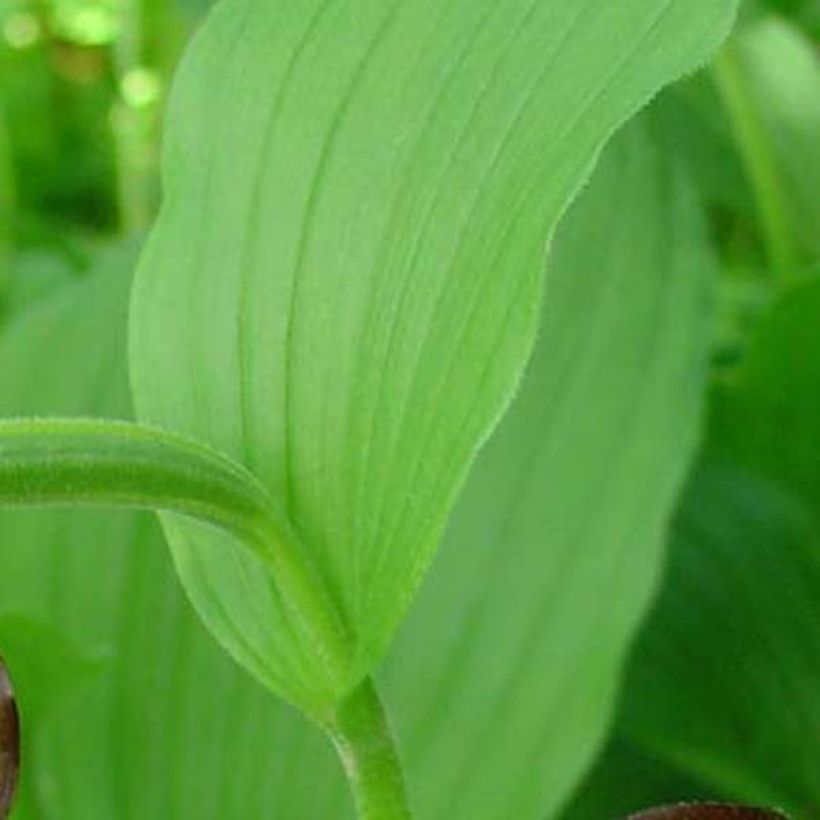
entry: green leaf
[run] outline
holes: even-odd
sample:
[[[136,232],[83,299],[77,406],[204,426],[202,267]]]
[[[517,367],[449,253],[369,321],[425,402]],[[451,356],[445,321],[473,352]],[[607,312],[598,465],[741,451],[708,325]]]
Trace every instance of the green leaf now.
[[[775,10],[780,14],[788,17],[792,22],[802,24],[816,35],[820,30],[820,11],[811,0],[759,0],[771,10]]]
[[[820,241],[816,227],[820,218],[817,190],[820,185],[820,151],[817,136],[820,125],[820,61],[814,43],[786,21],[776,18],[767,19],[742,30],[729,42],[715,63],[714,75],[722,96],[740,154],[745,164],[775,271],[794,278],[804,264],[816,264],[820,255]]]
[[[3,650],[2,655],[9,667],[14,670],[14,685],[16,700],[26,723],[26,734],[36,731],[38,722],[48,717],[49,712],[59,707],[62,698],[103,669],[104,663],[100,657],[84,654],[75,641],[58,630],[26,616],[13,614],[0,616],[0,641]]]
[[[124,517],[105,513],[2,511],[2,578],[14,580],[3,584],[1,604],[4,624],[22,619],[41,634],[56,636],[50,645],[29,639],[30,632],[2,633],[3,649],[8,647],[11,672],[23,710],[24,751],[21,800],[15,814],[35,818],[60,816],[62,807],[81,807],[78,817],[113,818],[110,790],[98,785],[111,780],[112,755],[105,755],[106,722],[103,675],[89,676],[79,688],[73,678],[51,675],[53,659],[44,653],[68,646],[68,656],[105,661],[116,634],[118,603],[126,594],[119,571],[134,533]],[[128,415],[128,386],[121,362],[125,354],[122,327],[126,317],[128,279],[123,272],[116,276],[79,287],[70,286],[11,321],[4,330],[0,361],[3,383],[0,404],[2,414]],[[40,689],[32,692],[27,676],[37,678]]]
[[[820,240],[816,227],[820,219],[820,203],[816,194],[820,183],[820,147],[817,136],[820,129],[820,60],[816,42],[782,19],[772,18],[739,39],[740,59],[745,62],[754,91],[771,131],[778,158],[782,165],[790,200],[790,211],[799,238],[815,263],[820,259]]]
[[[23,780],[14,801],[14,818],[36,816],[33,790],[28,787],[32,776],[41,774],[40,757],[44,749],[40,738],[47,738],[62,715],[76,715],[77,695],[97,685],[105,668],[105,658],[95,648],[84,647],[57,626],[23,614],[0,614],[0,645],[3,659],[13,674],[12,684],[22,730]],[[4,590],[2,607],[8,606],[10,597]],[[25,583],[25,576],[15,576],[15,581]],[[77,748],[83,748],[83,740],[78,736]],[[81,734],[75,724],[75,737]],[[86,733],[87,725],[81,730]]]
[[[8,286],[10,260],[13,244],[14,221],[16,208],[15,185],[14,172],[12,162],[10,141],[7,131],[5,106],[0,100],[0,300],[4,301],[7,297],[6,290]]]
[[[742,219],[745,225],[754,224],[755,214],[754,200],[741,159],[737,153],[723,105],[716,91],[709,71],[702,71],[674,85],[653,104],[654,115],[674,137],[675,153],[687,162],[689,172],[698,185],[704,201],[724,214],[729,213],[735,219]]]
[[[820,318],[820,280],[811,280],[784,293],[768,315],[759,324],[744,365],[731,382],[720,386],[716,391],[711,421],[713,449],[717,457],[740,465],[797,494],[811,510],[820,510],[820,399],[820,340],[816,334]]]
[[[772,487],[748,476],[721,469],[701,469],[679,517],[667,585],[647,630],[636,647],[635,659],[626,680],[621,730],[639,746],[733,798],[781,807],[800,817],[814,817],[820,808],[820,781],[813,760],[820,720],[820,698],[816,697],[820,665],[816,627],[818,615],[815,591],[820,583],[820,533],[816,520]]]
[[[687,776],[615,734],[608,742],[606,747],[574,796],[566,811],[561,814],[561,820],[590,820],[594,818],[623,817],[647,807],[672,802],[711,800],[719,797],[720,793]]]
[[[624,654],[653,593],[659,573],[666,524],[696,440],[710,317],[708,298],[713,267],[697,202],[686,179],[645,131],[646,122],[612,146],[585,193],[558,230],[538,346],[516,403],[479,459],[456,511],[442,552],[389,664],[386,695],[405,743],[412,791],[421,817],[481,818],[553,816],[595,755],[609,722]]]
[[[713,796],[780,806],[802,819],[820,814],[820,781],[815,764],[820,711],[817,682],[820,677],[820,614],[816,594],[820,581],[820,459],[820,386],[817,373],[820,282],[813,281],[787,291],[759,326],[746,361],[734,379],[715,388],[706,464],[696,474],[678,515],[665,590],[636,648],[626,679],[618,733],[657,761],[703,783]],[[595,789],[606,789],[604,772],[619,762],[612,758],[602,763],[597,782],[587,785],[585,800],[595,799]]]
[[[4,320],[29,307],[41,299],[70,281],[73,273],[70,266],[57,254],[45,252],[28,252],[14,255],[11,265],[11,274],[8,278],[2,305]]]
[[[553,817],[603,740],[624,652],[656,582],[666,520],[694,443],[709,321],[706,304],[711,264],[696,203],[686,179],[670,165],[643,125],[617,141],[558,234],[545,299],[543,333],[514,409],[477,463],[447,535],[444,550],[398,641],[383,678],[396,722],[417,817],[480,820]],[[17,579],[3,605],[65,633],[84,655],[106,659],[106,669],[53,715],[38,737],[25,784],[38,811],[19,820],[202,819],[349,817],[353,811],[329,743],[230,664],[194,620],[179,594],[152,521],[134,514],[4,512],[0,518],[0,569]],[[0,346],[0,370],[5,376],[0,411],[127,416],[119,357],[124,292],[120,280],[96,279],[17,323]]]
[[[143,820],[150,817],[178,820],[280,816],[284,818],[344,816],[349,800],[329,743],[289,710],[282,707],[228,659],[201,626],[182,595],[154,515],[79,511],[21,510],[0,513],[0,574],[5,580],[0,597],[0,650],[7,655],[23,712],[25,742],[21,798],[14,814],[15,820]],[[71,285],[12,322],[0,342],[1,414],[130,417],[126,372],[125,335],[130,256],[106,256],[104,269],[86,282]],[[323,789],[316,789],[315,772],[325,771]],[[310,769],[299,766],[298,759],[312,762]]]
[[[428,567],[472,458],[508,404],[531,349],[537,323],[545,249],[561,212],[587,175],[603,141],[660,86],[703,61],[728,30],[734,11],[732,0],[629,0],[619,3],[512,0],[301,2],[236,1],[218,6],[183,64],[171,105],[165,160],[166,203],[140,267],[134,295],[131,357],[138,418],[200,439],[244,464],[272,492],[315,560],[357,647],[350,670],[351,685],[382,655]],[[223,544],[177,524],[166,527],[185,586],[215,634],[234,656],[274,689],[287,667],[310,668],[314,656],[292,639],[293,625],[268,577]]]

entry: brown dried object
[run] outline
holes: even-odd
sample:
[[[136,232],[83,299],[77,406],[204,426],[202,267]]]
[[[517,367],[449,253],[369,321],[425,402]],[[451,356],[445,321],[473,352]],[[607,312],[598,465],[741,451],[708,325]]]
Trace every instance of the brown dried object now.
[[[630,816],[627,820],[788,820],[785,814],[773,810],[724,804],[708,803],[698,804],[679,804],[656,808]]]
[[[17,782],[20,758],[19,718],[10,679],[4,662],[0,657],[0,818],[5,818],[10,810]]]

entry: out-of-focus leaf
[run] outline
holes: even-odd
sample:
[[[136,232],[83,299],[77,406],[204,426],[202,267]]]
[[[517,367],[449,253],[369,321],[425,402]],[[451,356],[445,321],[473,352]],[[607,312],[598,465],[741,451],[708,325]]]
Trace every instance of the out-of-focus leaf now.
[[[820,817],[820,776],[816,764],[820,726],[820,576],[820,479],[820,399],[816,329],[820,320],[820,283],[815,281],[788,291],[759,328],[747,359],[734,381],[718,386],[710,428],[709,463],[696,474],[678,516],[664,592],[637,646],[624,687],[624,702],[617,732],[659,761],[702,781],[721,797],[786,808],[798,819]],[[587,793],[605,789],[605,760]]]
[[[622,732],[658,757],[714,786],[729,798],[785,808],[800,818],[813,818],[820,812],[820,778],[815,763],[820,721],[820,640],[817,588],[820,583],[820,542],[816,521],[772,488],[740,473],[718,469],[701,469],[679,516],[666,587],[647,629],[639,640],[625,685]]]
[[[816,226],[820,223],[820,199],[817,195],[820,179],[820,57],[817,44],[785,21],[773,18],[738,38],[739,58],[744,62],[782,164],[787,182],[790,205],[800,238],[813,255],[813,261],[820,259],[820,237]]]
[[[558,234],[546,296],[544,332],[514,409],[480,458],[448,533],[445,547],[396,647],[383,677],[403,748],[414,808],[421,820],[499,820],[513,813],[521,819],[552,817],[602,741],[624,648],[655,584],[665,523],[693,443],[704,368],[710,262],[690,187],[638,127],[613,147]],[[103,660],[105,667],[57,709],[37,737],[18,820],[145,820],[227,820],[274,816],[287,820],[349,817],[350,801],[328,743],[226,660],[181,599],[155,525],[143,515],[15,513],[0,516],[0,571],[16,583],[4,596],[4,610],[22,613],[76,642],[79,654]],[[73,288],[57,303],[44,304],[13,326],[0,348],[0,366],[7,388],[0,400],[4,412],[127,415],[122,370],[123,281],[105,276]]]
[[[11,258],[2,307],[3,311],[3,320],[6,321],[35,304],[40,300],[71,281],[74,273],[71,266],[58,254],[43,252],[28,252],[16,254]]]
[[[74,714],[78,695],[89,686],[94,686],[96,677],[104,670],[104,659],[100,656],[92,657],[90,648],[82,649],[72,637],[66,635],[54,624],[47,624],[22,614],[5,614],[5,600],[9,596],[3,595],[3,610],[0,616],[0,648],[12,678],[21,726],[25,775],[23,792],[15,797],[15,817],[37,817],[32,804],[33,791],[28,786],[42,771],[39,765],[41,752],[39,738],[49,732],[52,719],[59,720],[60,714]],[[77,727],[77,733],[85,730]]]
[[[71,646],[70,657],[101,658],[106,650],[104,635],[110,631],[117,600],[124,592],[117,577],[117,553],[127,551],[128,529],[118,517],[102,515],[85,531],[82,514],[22,513],[0,515],[2,530],[2,610],[5,619],[22,616],[42,633],[65,637],[62,646]],[[0,398],[0,410],[4,415],[56,412],[88,414],[96,404],[102,414],[126,400],[127,389],[120,362],[124,351],[106,331],[124,322],[127,280],[120,275],[107,287],[70,289],[9,324],[0,353],[4,389]],[[98,786],[111,780],[112,757],[104,752],[105,724],[98,709],[83,707],[99,698],[97,674],[80,687],[64,677],[47,675],[51,658],[37,655],[49,646],[43,641],[33,642],[20,634],[16,641],[7,634],[1,636],[10,649],[11,674],[16,677],[19,665],[18,697],[23,705],[25,742],[20,813],[34,817],[53,816],[63,807],[83,805],[88,817],[112,817],[109,789]],[[27,674],[37,679],[39,689],[26,682]],[[80,319],[80,298],[84,317]]]
[[[724,264],[735,278],[744,277],[759,285],[773,282],[768,267],[773,256],[783,257],[789,268],[784,273],[795,280],[818,265],[818,199],[816,191],[820,154],[817,135],[820,122],[820,63],[815,45],[788,22],[769,13],[753,16],[753,22],[738,27],[713,68],[679,84],[660,101],[659,112],[674,136],[676,150],[688,160],[693,175],[713,209],[714,229],[721,243]]]
[[[593,820],[626,816],[645,807],[674,802],[718,799],[720,792],[675,769],[666,762],[615,734],[608,740],[607,745],[575,794],[567,809],[560,815],[562,820]]]
[[[617,4],[522,0],[299,2],[236,1],[216,8],[184,63],[171,107],[166,152],[166,203],[138,275],[132,321],[133,380],[139,418],[198,437],[245,464],[281,502],[315,561],[356,643],[351,682],[380,658],[424,574],[470,462],[512,395],[536,333],[545,245],[561,212],[587,174],[603,140],[662,84],[701,63],[726,32],[734,11],[732,0],[626,0]],[[224,543],[176,525],[168,530],[182,579],[213,631],[232,654],[270,687],[292,668],[320,676],[315,654],[294,640],[288,613],[272,580]]]
[[[765,4],[769,9],[774,10],[787,17],[794,24],[804,29],[807,35],[816,39],[820,36],[820,6],[813,0],[759,0],[761,5]]]
[[[111,229],[115,215],[115,166],[108,119],[111,104],[110,65],[105,50],[84,49],[53,41],[14,51],[0,44],[1,81],[17,181],[18,237],[39,244],[56,244],[57,234],[82,229]],[[38,18],[32,16],[31,3],[17,10],[38,33]]]
[[[789,290],[759,325],[744,365],[732,382],[720,386],[716,392],[711,422],[713,449],[717,456],[737,463],[800,495],[810,510],[820,511],[820,359],[820,280],[813,280]]]
[[[784,20],[770,17],[742,30],[732,38],[717,61],[714,74],[734,130],[739,153],[743,157],[756,198],[762,229],[767,235],[774,263],[791,267],[784,273],[795,274],[804,265],[816,262],[820,253],[820,199],[817,195],[820,178],[820,57],[814,44]]]
[[[38,722],[47,717],[49,712],[60,707],[62,699],[104,668],[104,658],[84,654],[73,639],[55,628],[21,614],[0,614],[0,643],[2,654],[10,668],[14,670],[14,682],[17,688],[21,712],[26,716],[26,732],[36,731]]]
[[[754,203],[744,168],[733,141],[729,122],[708,71],[703,71],[676,83],[653,104],[655,116],[672,137],[675,152],[687,163],[690,174],[699,187],[704,201],[724,214],[730,212],[733,218],[753,223],[755,216]]]
[[[22,709],[25,737],[22,789],[14,820],[142,820],[152,817],[174,820],[225,820],[255,817],[344,817],[349,798],[328,743],[230,662],[197,621],[181,593],[158,526],[149,515],[28,511],[0,514],[0,652],[6,652]],[[98,415],[123,418],[130,415],[125,369],[125,320],[132,253],[107,254],[101,271],[87,281],[71,285],[10,323],[0,346],[0,371],[4,375],[0,411],[5,415],[29,414]],[[323,771],[322,788],[316,788],[315,773]]]
[[[0,306],[7,297],[6,290],[8,286],[9,269],[13,243],[13,223],[15,211],[15,193],[14,176],[11,153],[11,147],[7,130],[5,108],[0,98]]]

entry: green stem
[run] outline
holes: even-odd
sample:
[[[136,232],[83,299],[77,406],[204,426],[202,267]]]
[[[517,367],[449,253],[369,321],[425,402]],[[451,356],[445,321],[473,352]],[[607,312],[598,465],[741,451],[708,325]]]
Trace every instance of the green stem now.
[[[788,213],[787,198],[778,169],[778,163],[771,140],[754,99],[747,85],[735,44],[731,40],[721,51],[713,64],[712,73],[723,104],[755,198],[755,203],[763,233],[770,265],[782,277],[789,278],[799,268],[799,255],[796,242],[792,234]]]
[[[268,567],[308,645],[324,660],[325,686],[317,686],[314,703],[301,705],[317,714],[325,714],[350,683],[352,652],[347,632],[285,515],[280,512],[263,486],[240,465],[202,445],[168,433],[129,423],[87,419],[27,419],[0,421],[0,504],[19,506],[116,506],[168,511],[204,521],[235,536],[238,543],[252,550]]]
[[[344,766],[356,803],[359,820],[411,820],[401,768],[384,710],[373,682],[368,678],[344,701],[337,711],[331,724],[327,727]]]

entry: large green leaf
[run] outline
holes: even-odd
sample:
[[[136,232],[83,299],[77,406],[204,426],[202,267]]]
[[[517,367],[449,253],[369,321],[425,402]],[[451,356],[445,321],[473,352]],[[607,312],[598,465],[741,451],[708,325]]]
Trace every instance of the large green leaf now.
[[[546,296],[543,334],[514,408],[476,465],[433,571],[384,673],[418,817],[488,820],[553,816],[602,741],[624,651],[656,582],[666,520],[694,442],[709,318],[706,297],[711,267],[699,214],[689,187],[641,124],[615,144],[558,234]],[[15,580],[0,606],[0,640],[20,678],[31,745],[21,820],[143,818],[226,820],[274,816],[289,820],[349,816],[350,806],[337,764],[323,738],[224,659],[182,602],[154,524],[146,517],[16,512],[0,516],[0,569]],[[96,279],[37,309],[9,331],[0,348],[0,370],[4,375],[3,413],[127,415],[122,366],[123,279]],[[21,640],[20,617],[33,621],[41,641]],[[31,679],[40,681],[44,696],[27,698]],[[61,658],[66,674],[52,676],[53,658]]]
[[[557,219],[584,178],[605,138],[662,84],[699,64],[726,32],[734,11],[731,0],[636,0],[578,3],[561,0],[415,0],[411,2],[234,0],[217,8],[184,62],[171,105],[165,162],[166,201],[142,264],[134,295],[131,358],[139,418],[200,438],[245,464],[284,506],[348,626],[356,648],[349,679],[355,680],[383,653],[433,554],[468,466],[513,393],[535,336],[545,249]],[[316,654],[298,643],[278,590],[260,568],[224,543],[177,525],[168,529],[181,578],[213,631],[236,658],[274,689],[282,676],[321,677]]]
[[[558,231],[539,344],[516,402],[476,465],[455,515],[442,553],[389,667],[388,699],[405,743],[423,817],[485,818],[554,814],[603,739],[625,651],[656,585],[667,518],[694,445],[710,317],[707,298],[713,269],[693,192],[645,132],[635,129],[607,154],[589,190]],[[419,690],[419,675],[430,679],[429,690]]]

